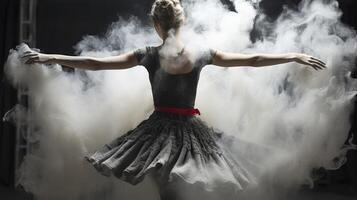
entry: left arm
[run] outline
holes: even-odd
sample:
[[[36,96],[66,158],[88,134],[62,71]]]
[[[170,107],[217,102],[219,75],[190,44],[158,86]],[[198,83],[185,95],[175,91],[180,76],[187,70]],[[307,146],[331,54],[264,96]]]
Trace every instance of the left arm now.
[[[313,67],[316,70],[326,68],[326,65],[320,60],[309,55],[298,53],[271,54],[250,54],[232,53],[228,53],[220,51],[216,51],[214,55],[212,60],[212,64],[215,65],[225,67],[246,66],[257,67],[268,66],[286,63],[291,62],[295,62]]]
[[[78,68],[88,70],[104,70],[121,69],[125,69],[133,67],[139,64],[133,51],[125,53],[118,55],[99,58],[95,57],[83,56],[73,56],[57,54],[47,54],[36,52],[31,50],[25,53],[22,57],[25,61],[25,64],[41,63],[46,64],[57,64],[62,65],[73,68]]]

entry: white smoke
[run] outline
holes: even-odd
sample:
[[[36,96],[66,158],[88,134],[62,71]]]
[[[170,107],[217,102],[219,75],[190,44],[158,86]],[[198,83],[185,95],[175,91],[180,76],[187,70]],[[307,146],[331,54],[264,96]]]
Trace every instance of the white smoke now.
[[[308,67],[293,63],[261,68],[232,68],[226,69],[215,66],[208,66],[202,71],[198,89],[196,105],[202,112],[201,118],[212,126],[236,138],[232,147],[237,155],[241,154],[253,160],[257,166],[256,173],[260,181],[258,186],[245,194],[248,199],[274,199],[286,192],[310,181],[311,170],[318,167],[335,168],[341,164],[329,162],[336,157],[340,157],[342,163],[344,151],[340,150],[346,139],[350,127],[349,120],[356,83],[349,78],[348,72],[352,70],[357,49],[357,37],[354,31],[340,22],[341,13],[335,0],[327,1],[302,1],[298,10],[285,9],[276,22],[270,22],[255,5],[256,1],[235,0],[234,4],[238,13],[230,12],[217,0],[183,0],[187,20],[182,30],[183,41],[191,49],[206,47],[232,52],[261,53],[304,52],[319,58],[327,63],[327,69],[317,72]],[[136,67],[126,70],[85,72],[70,74],[62,72],[59,66],[24,65],[18,57],[24,50],[19,49],[10,53],[7,64],[7,75],[15,85],[23,84],[29,88],[30,104],[29,123],[36,129],[33,134],[38,146],[25,160],[21,169],[21,182],[26,190],[34,194],[39,200],[46,199],[158,199],[158,194],[147,177],[142,185],[132,186],[114,178],[106,178],[95,171],[82,157],[95,150],[134,127],[154,110],[147,71],[142,67]],[[134,17],[128,20],[121,19],[112,25],[105,37],[88,36],[78,43],[77,52],[83,55],[100,56],[113,55],[149,45],[159,45],[160,41],[153,28],[142,24]],[[252,44],[249,36],[255,24],[262,33],[261,40]],[[15,109],[15,111],[25,114],[24,109]]]

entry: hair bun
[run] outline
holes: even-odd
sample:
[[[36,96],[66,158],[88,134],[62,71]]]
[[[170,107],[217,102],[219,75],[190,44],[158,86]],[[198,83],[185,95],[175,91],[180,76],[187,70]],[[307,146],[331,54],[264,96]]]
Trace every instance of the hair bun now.
[[[164,30],[167,31],[173,28],[173,29],[177,29],[182,23],[184,19],[184,12],[179,0],[156,0],[153,4],[151,11],[151,15],[155,22],[156,20]]]

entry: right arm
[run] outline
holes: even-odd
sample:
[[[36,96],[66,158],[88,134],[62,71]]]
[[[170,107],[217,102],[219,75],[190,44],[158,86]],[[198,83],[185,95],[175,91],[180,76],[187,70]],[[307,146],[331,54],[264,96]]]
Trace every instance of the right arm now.
[[[104,57],[100,58],[85,56],[71,56],[56,54],[45,54],[32,51],[25,54],[21,57],[26,60],[25,63],[28,64],[38,63],[51,64],[58,64],[70,67],[75,68],[90,70],[102,70],[121,69],[125,69],[133,67],[139,64],[133,51],[122,54],[121,55]]]
[[[255,67],[261,67],[281,64],[291,62],[295,62],[313,67],[316,70],[318,70],[326,68],[326,64],[320,60],[307,54],[295,53],[270,54],[263,54],[259,53],[253,54],[231,53],[224,52],[220,51],[215,51],[212,61],[212,64],[217,66],[228,67],[246,66]]]

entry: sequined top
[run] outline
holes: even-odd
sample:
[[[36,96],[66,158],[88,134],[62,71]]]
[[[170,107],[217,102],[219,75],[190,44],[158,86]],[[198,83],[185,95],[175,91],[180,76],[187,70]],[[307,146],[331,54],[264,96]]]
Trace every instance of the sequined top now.
[[[159,47],[146,46],[148,47],[141,48],[134,51],[134,55],[135,55],[139,64],[144,66],[148,71],[154,102],[154,106],[174,107],[181,108],[193,108],[195,103],[196,93],[198,83],[201,70],[205,65],[212,64],[212,58],[215,52],[211,49],[206,49],[202,50],[196,54],[196,59],[194,59],[192,71],[182,74],[176,74],[170,73],[164,70],[165,66],[160,63],[159,54]]]

